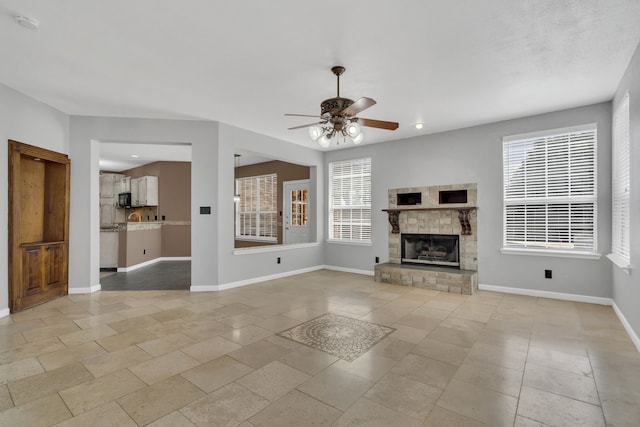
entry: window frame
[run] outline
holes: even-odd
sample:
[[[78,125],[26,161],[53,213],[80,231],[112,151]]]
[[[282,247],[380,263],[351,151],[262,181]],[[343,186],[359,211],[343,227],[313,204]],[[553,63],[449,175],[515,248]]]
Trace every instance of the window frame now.
[[[235,228],[234,237],[236,240],[278,243],[278,228],[277,223],[278,205],[277,201],[278,197],[278,182],[277,173],[266,174],[246,177],[240,177],[235,179],[236,194],[240,195],[240,201],[235,203]],[[240,190],[241,186],[240,181],[251,181],[256,181],[255,186],[257,191],[252,203],[257,209],[241,211],[242,202],[244,195]],[[271,189],[273,196],[272,205],[274,209],[266,211],[260,209],[262,203],[260,185],[260,181],[268,178],[272,180],[270,184],[273,188]],[[255,215],[256,221],[256,235],[248,234],[241,234],[242,224],[241,218],[242,214]],[[262,230],[264,226],[261,222],[261,215],[270,214],[275,216],[275,225],[270,225],[275,233],[273,236],[262,236]]]
[[[598,134],[596,123],[503,137],[503,232],[502,253],[598,259],[598,197],[597,180]],[[577,232],[573,227],[575,221],[583,220],[587,222],[580,223],[589,233],[588,246],[575,248]],[[586,160],[577,157],[577,162],[570,162],[576,153],[571,151],[571,144],[580,142],[591,144],[590,149],[586,154]],[[530,163],[533,167],[531,172],[524,172],[523,183],[512,192],[516,171]],[[525,163],[534,152],[534,148],[526,148],[527,143],[545,148],[543,154],[537,154],[538,158]],[[510,214],[523,217],[522,223],[510,222]],[[518,244],[513,243],[514,237],[520,233],[523,240]],[[526,220],[534,213],[534,225],[529,225]],[[539,209],[540,216],[535,218],[535,209]],[[528,181],[533,182],[532,189],[526,186]],[[510,196],[509,192],[514,193],[521,197]],[[587,216],[580,216],[580,208]],[[560,240],[564,237],[568,240],[564,243]],[[575,179],[576,175],[585,179]],[[530,241],[529,233],[534,233]],[[515,152],[519,147],[522,153]],[[575,174],[574,168],[581,174]],[[530,195],[536,192],[543,194]],[[593,135],[589,141],[589,133]],[[565,149],[566,154],[559,151]]]
[[[334,243],[371,246],[372,242],[372,205],[371,201],[372,193],[372,161],[371,157],[360,157],[360,158],[340,160],[328,163],[328,237],[327,242]],[[346,167],[354,168],[356,164],[364,162],[364,173],[355,174],[350,178],[360,177],[362,181],[362,185],[355,190],[363,190],[365,195],[361,198],[366,202],[359,204],[336,204],[334,198],[335,180],[340,179],[345,180],[349,178],[346,174],[335,176],[335,169],[339,167],[343,169]],[[341,222],[348,227],[351,231],[344,236],[336,236],[334,233],[334,211],[338,209],[342,211],[360,211],[360,222],[356,221]],[[369,237],[358,239],[353,238],[355,228],[360,228],[360,235]],[[353,185],[353,180],[351,186],[351,191],[355,191]],[[368,213],[368,222],[366,222],[367,211]]]

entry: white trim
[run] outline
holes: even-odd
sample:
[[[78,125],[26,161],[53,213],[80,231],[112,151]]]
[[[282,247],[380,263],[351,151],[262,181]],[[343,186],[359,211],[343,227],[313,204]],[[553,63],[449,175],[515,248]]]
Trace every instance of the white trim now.
[[[192,257],[160,257],[150,260],[137,264],[127,267],[118,267],[116,272],[128,272],[136,270],[140,268],[155,264],[156,263],[166,261],[190,261]]]
[[[320,265],[297,270],[296,270],[265,276],[242,280],[219,285],[201,286],[190,286],[190,292],[199,292],[220,291],[244,286],[262,282],[277,279],[310,272],[324,269],[324,265]]]
[[[234,238],[235,240],[251,242],[257,242],[264,243],[266,242],[277,243],[277,238],[269,237],[247,236],[240,236],[236,235]]]
[[[0,318],[2,318],[10,315],[10,310],[9,308],[5,308],[5,309],[0,310]]]
[[[612,299],[612,306],[614,311],[627,332],[632,341],[640,353],[640,337],[636,333],[628,322],[624,315],[615,302]]]
[[[370,276],[374,276],[374,271],[357,269],[341,267],[337,266],[324,265],[324,268],[328,270],[338,271],[342,272],[358,274]]]
[[[615,253],[611,253],[606,255],[607,258],[614,264],[619,267],[622,271],[628,275],[629,275],[631,271],[631,267],[629,259],[623,257]]]
[[[601,254],[597,253],[573,251],[568,251],[544,249],[515,248],[507,248],[503,247],[499,250],[502,254],[519,255],[542,256],[555,257],[568,258],[591,259],[598,260],[601,258]]]
[[[478,287],[479,290],[484,290],[504,293],[522,295],[563,300],[596,304],[609,306],[612,305],[612,298],[598,297],[584,295],[563,293],[520,288],[497,286],[493,285],[479,284]]]
[[[327,239],[326,242],[330,244],[354,245],[359,246],[372,246],[372,242],[370,239],[369,241],[353,240],[331,239]]]
[[[310,247],[315,247],[319,246],[319,242],[313,242],[311,243],[306,243],[286,245],[277,245],[256,247],[242,248],[234,249],[233,254],[236,255],[244,255],[257,253],[274,252],[284,250],[289,250],[300,249]]]
[[[79,287],[81,288],[75,287],[69,287],[68,289],[68,293],[69,295],[76,294],[88,294],[96,292],[101,290],[101,284],[100,284],[89,287]]]
[[[525,139],[532,139],[552,136],[565,134],[570,133],[587,131],[591,131],[597,128],[597,123],[589,123],[591,124],[586,124],[568,127],[539,131],[528,133],[514,135],[510,135],[503,138],[503,142],[508,142],[517,141]]]

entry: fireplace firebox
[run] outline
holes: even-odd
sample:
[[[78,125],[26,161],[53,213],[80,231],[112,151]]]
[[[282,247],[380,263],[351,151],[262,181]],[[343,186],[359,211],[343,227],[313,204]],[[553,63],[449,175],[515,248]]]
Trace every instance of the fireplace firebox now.
[[[430,234],[401,234],[401,262],[404,263],[442,266],[460,268],[459,255],[459,235]]]

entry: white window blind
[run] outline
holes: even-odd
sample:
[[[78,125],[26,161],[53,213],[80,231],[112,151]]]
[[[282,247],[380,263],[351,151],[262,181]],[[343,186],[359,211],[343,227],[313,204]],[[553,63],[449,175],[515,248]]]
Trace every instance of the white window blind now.
[[[612,190],[612,254],[620,257],[623,264],[629,265],[630,259],[630,165],[629,161],[630,149],[629,106],[629,95],[627,92],[614,112],[613,121],[613,129]]]
[[[532,134],[503,138],[504,203],[504,247],[536,249],[558,251],[596,252],[597,197],[596,150],[597,132],[595,124]]]
[[[336,240],[371,242],[371,158],[356,159],[329,163],[329,239]]]
[[[236,180],[236,190],[240,197],[239,201],[236,205],[236,237],[273,241],[277,241],[277,174],[266,175],[244,178],[240,178]]]

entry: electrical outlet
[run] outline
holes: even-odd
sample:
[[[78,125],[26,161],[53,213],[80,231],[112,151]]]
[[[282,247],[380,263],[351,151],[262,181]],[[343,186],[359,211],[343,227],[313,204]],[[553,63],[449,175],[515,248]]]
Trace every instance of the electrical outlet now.
[[[279,257],[277,257],[277,264],[280,264],[281,262],[281,258]]]
[[[376,264],[380,262],[379,259],[379,258],[377,255],[375,258],[375,262]]]
[[[146,254],[146,249],[143,249],[143,254]]]
[[[552,277],[552,270],[550,270],[546,269],[545,272],[545,278],[547,279],[551,279]]]

